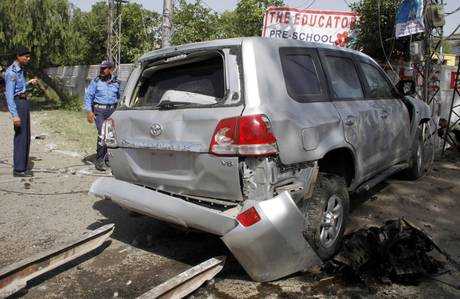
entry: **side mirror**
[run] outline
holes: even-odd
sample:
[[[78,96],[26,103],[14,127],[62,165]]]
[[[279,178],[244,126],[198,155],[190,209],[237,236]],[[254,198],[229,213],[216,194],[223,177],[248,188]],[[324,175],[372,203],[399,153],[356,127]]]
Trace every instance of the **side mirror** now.
[[[411,95],[415,94],[416,90],[416,86],[414,81],[412,80],[400,80],[396,85],[396,87],[400,95],[406,96],[407,95]]]

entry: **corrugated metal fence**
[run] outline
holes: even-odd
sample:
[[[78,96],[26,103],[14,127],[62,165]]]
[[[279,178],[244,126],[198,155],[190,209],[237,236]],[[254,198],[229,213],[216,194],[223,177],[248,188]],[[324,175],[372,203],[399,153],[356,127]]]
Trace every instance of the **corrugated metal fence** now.
[[[85,89],[89,84],[92,79],[96,78],[99,73],[99,65],[83,65],[79,66],[66,66],[54,67],[46,69],[46,72],[50,77],[58,79],[62,84],[67,92],[71,95],[75,96],[84,97]],[[120,64],[118,72],[118,78],[121,82],[121,90],[124,90],[125,85],[134,66],[133,64]]]

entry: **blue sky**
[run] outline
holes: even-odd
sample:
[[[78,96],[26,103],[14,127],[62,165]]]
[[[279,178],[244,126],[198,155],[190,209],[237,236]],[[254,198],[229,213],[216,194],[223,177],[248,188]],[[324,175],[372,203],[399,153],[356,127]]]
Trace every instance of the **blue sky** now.
[[[311,8],[341,10],[349,10],[345,0],[316,0]],[[238,0],[203,0],[201,1],[213,9],[219,12],[232,9],[235,7]],[[134,2],[142,4],[145,8],[159,12],[162,8],[163,0],[130,0],[130,2]],[[460,23],[460,12],[447,17],[447,24],[445,28],[445,33],[448,34]],[[89,10],[93,4],[102,0],[69,0],[83,10]],[[287,5],[292,7],[303,8],[310,4],[314,0],[284,0]],[[460,6],[460,0],[446,0],[446,11],[451,11]],[[354,0],[346,0],[350,3]]]

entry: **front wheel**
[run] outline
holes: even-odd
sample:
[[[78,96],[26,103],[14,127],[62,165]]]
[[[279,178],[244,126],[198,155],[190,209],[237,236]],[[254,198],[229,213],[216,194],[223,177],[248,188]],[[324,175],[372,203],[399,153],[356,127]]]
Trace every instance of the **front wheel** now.
[[[409,161],[409,167],[406,171],[406,175],[410,180],[415,180],[423,176],[431,167],[433,163],[434,157],[434,149],[433,134],[431,134],[430,126],[429,121],[425,123],[421,124],[417,130],[416,137],[412,149],[412,153],[411,157]]]
[[[313,193],[312,197],[307,199],[302,200],[301,209],[306,219],[304,235],[321,259],[326,260],[332,258],[339,249],[341,244],[348,219],[349,207],[349,197],[348,192],[344,178],[337,175],[331,174],[320,173]]]

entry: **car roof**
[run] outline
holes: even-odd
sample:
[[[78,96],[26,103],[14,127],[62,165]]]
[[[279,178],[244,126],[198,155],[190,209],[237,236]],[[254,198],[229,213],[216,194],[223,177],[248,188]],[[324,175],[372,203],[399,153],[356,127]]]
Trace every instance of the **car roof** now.
[[[297,47],[318,48],[332,49],[351,53],[362,57],[371,58],[363,53],[358,51],[346,48],[333,46],[328,44],[308,42],[289,39],[275,39],[259,37],[239,37],[241,38],[224,39],[201,42],[167,47],[145,53],[139,60],[141,62],[159,58],[166,56],[170,56],[175,53],[179,54],[182,52],[196,51],[210,49],[216,49],[234,46],[240,46],[245,42],[261,44],[270,47],[292,47],[299,46]]]

